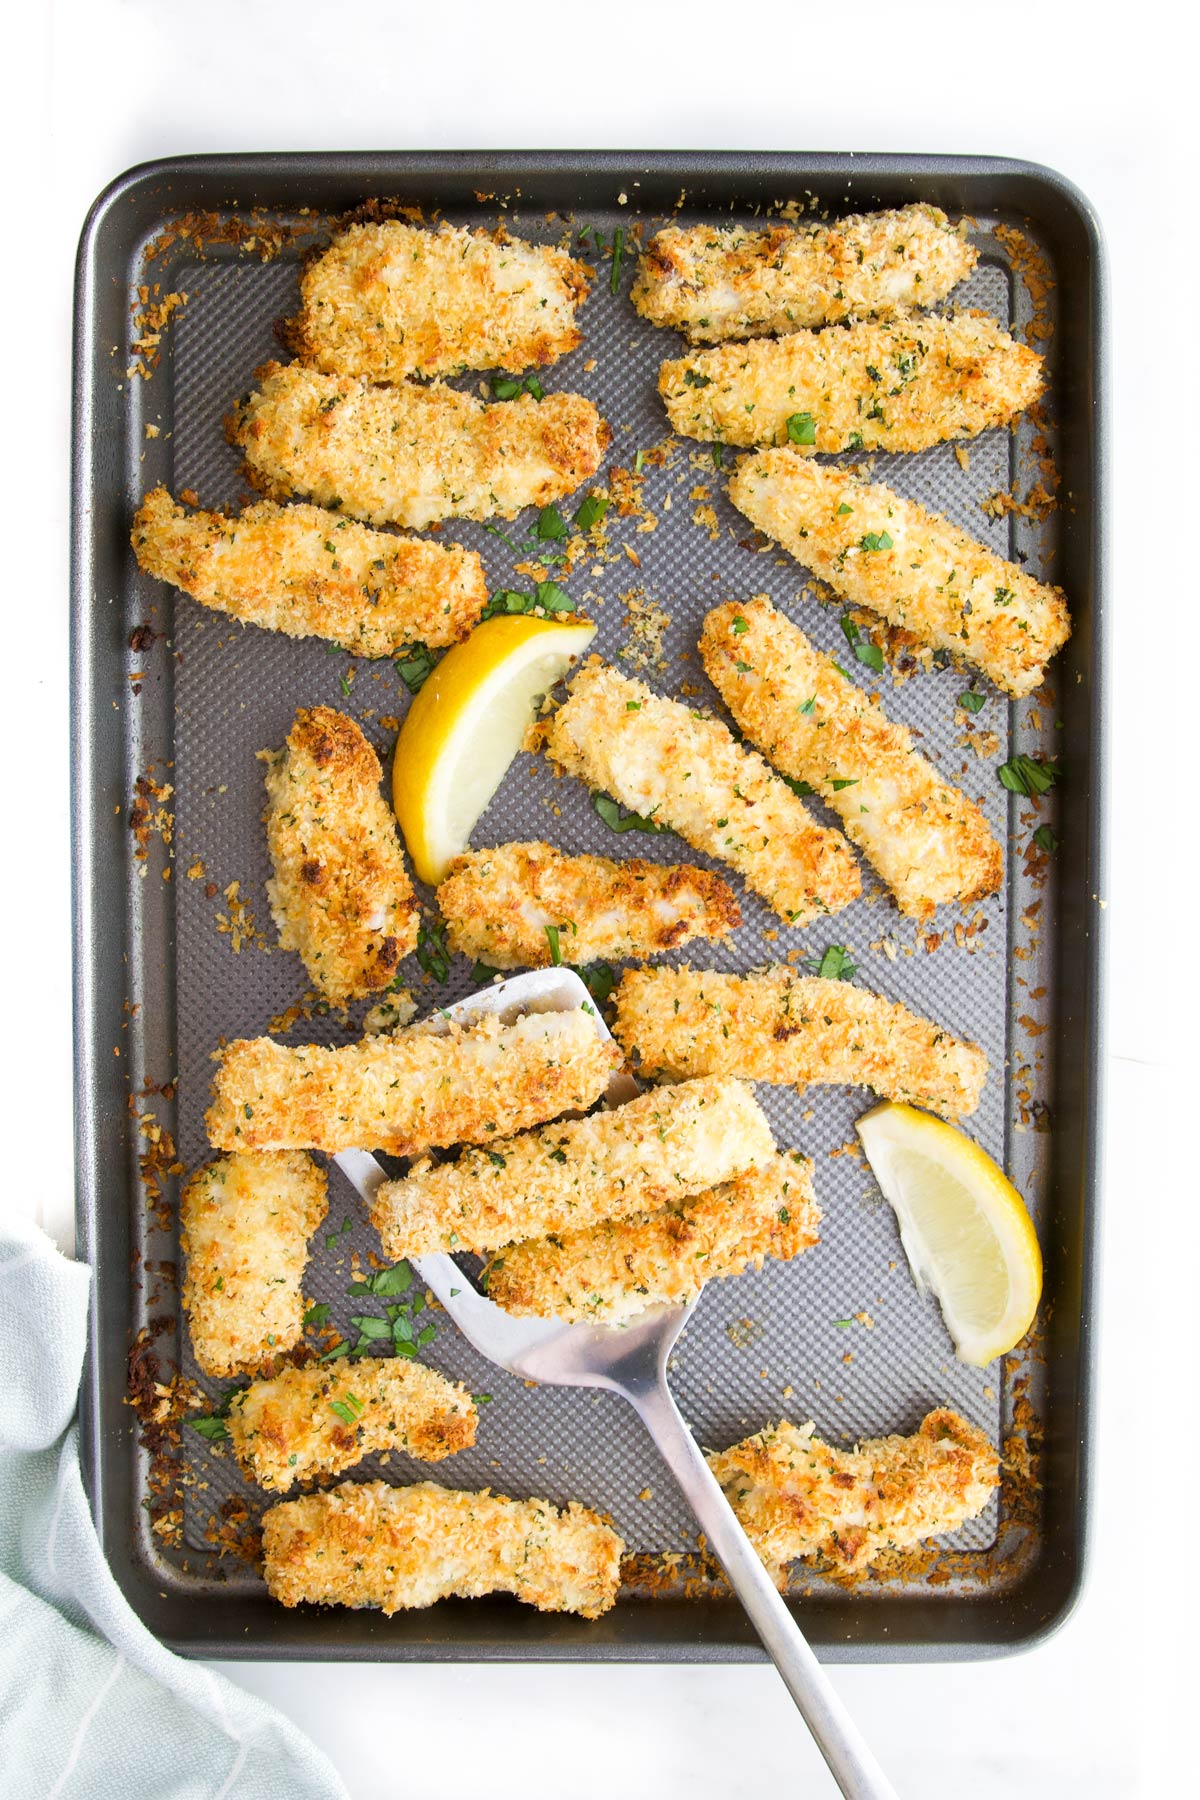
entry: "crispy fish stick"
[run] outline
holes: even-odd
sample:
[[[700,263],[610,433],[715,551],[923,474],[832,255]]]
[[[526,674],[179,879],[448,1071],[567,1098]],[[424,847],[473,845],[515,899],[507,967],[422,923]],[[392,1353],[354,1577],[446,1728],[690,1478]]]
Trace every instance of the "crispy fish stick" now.
[[[404,1179],[381,1184],[370,1212],[387,1256],[394,1260],[432,1250],[478,1252],[662,1206],[771,1161],[774,1148],[768,1124],[750,1089],[738,1080],[703,1080],[648,1092],[618,1108],[493,1143],[441,1165],[419,1164]]]
[[[949,319],[934,315],[855,324],[719,347],[661,365],[659,386],[673,429],[684,436],[746,447],[794,442],[825,453],[851,449],[915,451],[1007,423],[1036,400],[1042,388],[1042,356],[1011,338],[996,321],[981,313],[965,313]]]
[[[817,1243],[820,1212],[812,1192],[812,1162],[795,1152],[777,1154],[770,1163],[702,1193],[686,1203],[512,1245],[492,1260],[487,1271],[488,1296],[510,1313],[613,1325],[623,1323],[653,1306],[693,1301],[706,1281],[736,1275],[766,1259],[789,1260]]]
[[[865,1440],[853,1452],[833,1448],[812,1435],[813,1424],[798,1428],[785,1421],[707,1459],[765,1565],[777,1579],[791,1560],[823,1558],[840,1574],[862,1571],[884,1551],[908,1549],[929,1538],[953,1531],[982,1512],[998,1484],[999,1457],[984,1435],[957,1413],[942,1408],[928,1413],[915,1435]]]
[[[627,970],[617,989],[616,1036],[628,1055],[638,1055],[643,1070],[689,1079],[737,1074],[747,1080],[793,1085],[799,1090],[814,1084],[861,1085],[888,1099],[904,1100],[953,1120],[976,1109],[987,1072],[987,1056],[978,1045],[956,1039],[934,1023],[848,982],[797,976],[790,967],[778,965],[764,974],[745,976],[693,970],[688,967]]]
[[[850,903],[860,892],[859,873],[850,848],[841,834],[818,825],[800,800],[758,755],[739,746],[725,726],[602,666],[590,666],[574,677],[567,700],[547,722],[546,753],[568,772],[635,811],[673,829],[694,848],[726,863],[787,922],[803,926]]]
[[[312,984],[331,1001],[344,1002],[390,986],[400,960],[417,946],[419,907],[404,865],[394,814],[379,791],[382,774],[378,758],[356,722],[326,706],[300,710],[282,751],[261,753],[267,765],[266,837],[274,871],[267,890],[282,949],[299,951]]]
[[[598,469],[609,432],[590,401],[573,394],[548,394],[540,403],[528,395],[492,406],[443,384],[376,387],[352,377],[334,377],[296,364],[272,364],[257,372],[262,386],[239,404],[225,426],[230,440],[244,450],[249,478],[273,500],[298,494],[373,525],[393,524],[418,529],[448,518],[510,518],[526,506],[545,506],[570,493]]]
[[[416,641],[438,648],[466,637],[487,603],[488,589],[481,559],[474,551],[373,530],[310,505],[281,506],[266,500],[233,517],[217,512],[186,512],[161,485],[147,494],[135,516],[131,539],[141,570],[180,589],[202,604],[251,625],[293,636],[326,638],[357,656],[385,657]]]
[[[925,645],[963,657],[1014,697],[1026,694],[1041,684],[1046,664],[1070,636],[1070,620],[1062,590],[1042,584],[945,520],[880,484],[865,484],[851,470],[817,466],[791,450],[776,450],[743,459],[728,488],[734,504],[760,530],[772,538],[852,604],[869,608]]]
[[[271,1596],[289,1608],[303,1602],[381,1608],[385,1614],[428,1606],[449,1595],[470,1598],[502,1591],[544,1611],[575,1612],[592,1619],[612,1606],[619,1586],[623,1542],[593,1511],[574,1502],[561,1511],[545,1500],[518,1501],[489,1492],[455,1492],[427,1482],[400,1488],[376,1481],[343,1484],[333,1490],[274,1505],[263,1516],[264,1573]]]
[[[841,819],[847,836],[865,853],[894,894],[901,913],[928,919],[937,905],[951,900],[974,901],[1000,887],[1004,857],[979,808],[948,782],[916,749],[907,728],[892,721],[763,596],[741,606],[731,602],[708,613],[699,644],[705,669],[743,733],[784,775],[808,782]]]
[[[648,240],[630,295],[637,310],[655,325],[675,327],[694,344],[787,333],[857,317],[882,316],[938,303],[974,269],[978,253],[937,207],[916,204],[902,209],[848,217],[827,223],[775,224],[763,229],[669,226]]]
[[[599,959],[645,957],[674,948],[696,938],[722,939],[742,922],[737,901],[725,882],[696,866],[664,866],[636,858],[622,863],[589,855],[566,856],[546,843],[510,844],[457,857],[437,892],[438,905],[447,922],[448,947],[497,968],[538,967],[562,960],[579,966]]]
[[[302,1281],[307,1261],[307,1241],[327,1214],[326,1175],[307,1155],[295,1152],[275,1154],[241,1153],[218,1158],[193,1172],[180,1196],[181,1246],[186,1264],[182,1296],[196,1360],[207,1374],[222,1377],[255,1370],[266,1360],[300,1342],[303,1328]]]
[[[352,1365],[342,1362],[287,1369],[272,1378],[255,1382],[233,1396],[226,1422],[234,1455],[247,1478],[266,1490],[286,1492],[295,1482],[336,1475],[374,1453],[398,1449],[421,1461],[436,1462],[474,1444],[478,1413],[468,1390],[420,1363],[400,1358],[365,1357]]]
[[[587,294],[591,270],[559,249],[445,224],[435,231],[397,221],[355,225],[335,238],[331,248],[308,265],[301,280],[301,311],[287,326],[288,344],[303,361],[324,372],[357,376],[378,383],[395,382],[412,375],[447,376],[469,369],[503,368],[513,374],[555,361],[583,341],[575,322],[575,310]]]
[[[581,1010],[529,1014],[508,1025],[491,1016],[466,1027],[454,1025],[443,1035],[419,1025],[333,1048],[316,1045],[288,1047],[267,1038],[234,1041],[218,1053],[213,1102],[205,1121],[215,1148],[314,1148],[330,1153],[358,1147],[409,1156],[435,1146],[488,1141],[593,1103],[603,1093],[619,1053],[597,1036],[590,1016]]]

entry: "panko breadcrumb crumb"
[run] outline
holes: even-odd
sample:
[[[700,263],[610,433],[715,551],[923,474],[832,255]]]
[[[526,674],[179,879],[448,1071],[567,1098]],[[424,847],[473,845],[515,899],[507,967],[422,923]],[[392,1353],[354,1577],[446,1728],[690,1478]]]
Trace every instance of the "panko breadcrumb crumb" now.
[[[934,315],[854,324],[718,347],[661,365],[659,386],[673,429],[687,437],[745,447],[794,443],[822,453],[856,449],[911,452],[1007,423],[1034,403],[1042,389],[1042,356],[1014,340],[995,320],[981,313],[961,313],[950,319]]]
[[[656,1208],[769,1162],[774,1152],[770,1128],[749,1087],[737,1080],[700,1080],[646,1093],[618,1107],[467,1151],[455,1162],[417,1164],[406,1177],[380,1185],[370,1212],[387,1256],[393,1260],[434,1250],[483,1252],[515,1242]]]
[[[676,701],[660,698],[644,685],[600,664],[584,668],[571,682],[567,700],[548,721],[545,740],[548,757],[593,788],[616,798],[623,806],[677,832],[690,846],[731,866],[788,923],[803,926],[850,903],[860,892],[860,877],[852,851],[841,834],[818,824],[795,794],[761,757],[738,744],[725,726]]]
[[[543,967],[563,960],[577,966],[606,958],[621,959],[659,954],[697,938],[721,939],[741,923],[740,909],[728,885],[712,874],[693,866],[665,866],[638,859],[619,862],[591,855],[568,856],[546,843],[532,841],[468,853],[455,859],[437,891],[437,904],[447,923],[447,944],[453,950],[500,969]]]
[[[325,706],[299,710],[283,750],[261,753],[267,766],[266,838],[274,872],[266,887],[282,949],[298,951],[313,985],[330,1000],[342,1002],[376,993],[393,983],[400,960],[416,947],[420,909],[405,867],[394,815],[380,791],[382,772],[377,756],[356,721]]]
[[[774,450],[742,460],[729,485],[730,498],[746,518],[853,605],[862,605],[935,649],[963,657],[1014,697],[1025,695],[1041,684],[1047,663],[1068,639],[1071,624],[1062,590],[1044,585],[944,519],[882,485],[865,483],[853,470],[817,466],[793,450]]]
[[[630,295],[636,309],[654,324],[677,328],[694,344],[788,333],[858,317],[882,316],[936,305],[975,268],[978,253],[937,207],[919,204],[903,208],[793,226],[776,222],[764,228],[671,225],[653,235],[645,246]]]
[[[705,669],[742,732],[785,776],[807,782],[840,817],[847,836],[867,855],[895,896],[901,912],[919,919],[931,917],[938,903],[974,901],[997,890],[1003,878],[1003,854],[979,807],[952,785],[916,749],[908,729],[886,717],[831,659],[818,652],[790,621],[762,595],[745,604],[728,603],[708,613],[699,644]]]
[[[755,976],[696,970],[686,967],[627,970],[617,988],[615,1034],[628,1056],[638,1058],[642,1069],[679,1079],[726,1076],[804,1087],[820,1084],[868,1086],[882,1097],[910,1102],[952,1120],[976,1110],[987,1073],[987,1055],[978,1045],[958,1039],[933,1022],[846,981],[799,975],[783,964]]]
[[[227,1427],[233,1453],[247,1478],[266,1490],[286,1492],[295,1482],[335,1476],[371,1454],[397,1449],[420,1461],[437,1462],[470,1446],[475,1440],[477,1413],[470,1391],[418,1362],[398,1357],[369,1356],[350,1364],[344,1361],[289,1369],[235,1393],[228,1410]]]
[[[789,1260],[817,1243],[820,1212],[812,1192],[812,1162],[797,1152],[779,1153],[767,1164],[673,1206],[509,1246],[487,1265],[487,1295],[510,1314],[620,1325],[653,1306],[685,1304],[695,1299],[706,1281],[738,1275],[749,1266],[761,1267],[764,1259]]]
[[[131,539],[140,568],[151,576],[174,585],[204,605],[246,623],[299,638],[320,636],[354,655],[375,658],[390,656],[416,641],[436,649],[464,638],[487,604],[488,588],[481,558],[475,551],[375,530],[312,505],[281,506],[266,500],[236,515],[183,509],[161,485],[147,494],[134,518]]]
[[[588,292],[591,269],[555,247],[530,244],[501,232],[470,231],[444,222],[436,231],[397,220],[358,224],[336,236],[330,248],[308,264],[301,281],[301,310],[286,326],[287,343],[303,361],[327,373],[358,376],[381,384],[413,376],[450,376],[467,370],[501,368],[513,375],[553,362],[583,342],[574,314]]]
[[[983,1433],[948,1408],[928,1412],[916,1433],[862,1441],[854,1451],[839,1450],[814,1437],[812,1423],[800,1428],[784,1421],[708,1458],[709,1464],[768,1570],[779,1580],[787,1564],[797,1558],[824,1559],[841,1575],[863,1570],[885,1550],[902,1550],[954,1530],[983,1512],[999,1482],[999,1457]]]
[[[411,1157],[430,1147],[482,1142],[533,1126],[566,1111],[588,1107],[603,1094],[619,1053],[597,1035],[589,1013],[578,1010],[526,1014],[509,1025],[492,1016],[438,1033],[421,1024],[333,1048],[318,1045],[284,1046],[269,1038],[232,1041],[218,1053],[213,1102],[205,1119],[210,1139],[216,1148],[319,1149],[331,1154],[355,1147]]]
[[[230,441],[244,451],[249,478],[273,500],[299,494],[375,526],[393,524],[418,530],[447,518],[510,518],[527,506],[546,506],[572,492],[597,471],[609,433],[592,403],[577,394],[553,393],[538,401],[528,395],[491,405],[441,383],[375,387],[354,377],[332,376],[295,364],[271,364],[257,372],[261,386],[239,403],[225,425]]]
[[[207,1375],[223,1377],[256,1370],[266,1361],[298,1344],[303,1332],[302,1282],[306,1266],[308,1240],[327,1215],[326,1173],[304,1153],[293,1153],[240,1153],[219,1157],[196,1170],[185,1184],[180,1201],[180,1243],[185,1265],[182,1298],[196,1360]]]
[[[399,1488],[379,1481],[350,1484],[271,1507],[263,1517],[264,1574],[271,1597],[288,1607],[303,1603],[380,1607],[385,1614],[426,1606],[451,1595],[467,1598],[503,1591],[544,1611],[575,1612],[592,1619],[612,1606],[619,1586],[623,1542],[593,1511],[575,1502],[560,1510],[544,1499],[515,1500],[488,1492],[455,1492],[427,1482]]]

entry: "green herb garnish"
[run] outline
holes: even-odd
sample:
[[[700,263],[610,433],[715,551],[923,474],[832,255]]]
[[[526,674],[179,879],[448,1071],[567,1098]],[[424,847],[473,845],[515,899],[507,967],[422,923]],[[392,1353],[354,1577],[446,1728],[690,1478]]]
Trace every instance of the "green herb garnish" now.
[[[814,445],[816,437],[815,419],[810,412],[798,412],[787,418],[786,425],[787,435],[790,442],[799,445]]]
[[[811,964],[818,976],[826,979],[843,980],[852,980],[858,971],[849,947],[840,945],[831,945],[826,948],[818,964]]]
[[[669,829],[664,825],[656,823],[652,816],[644,816],[632,811],[623,813],[619,803],[607,795],[594,793],[592,797],[594,809],[607,826],[618,833],[633,830],[657,834]]]
[[[581,531],[587,531],[604,517],[610,504],[609,500],[593,493],[586,497],[574,514],[574,522]]]
[[[440,984],[445,983],[450,971],[452,958],[445,941],[445,922],[422,919],[418,931],[416,954],[419,967],[436,982]]]
[[[997,772],[998,778],[1004,787],[1012,792],[1030,797],[1042,795],[1054,786],[1059,776],[1058,766],[1052,762],[1041,762],[1021,753],[999,766]]]
[[[393,663],[396,673],[413,696],[418,692],[436,665],[437,659],[425,645],[419,643],[410,647],[404,659]]]

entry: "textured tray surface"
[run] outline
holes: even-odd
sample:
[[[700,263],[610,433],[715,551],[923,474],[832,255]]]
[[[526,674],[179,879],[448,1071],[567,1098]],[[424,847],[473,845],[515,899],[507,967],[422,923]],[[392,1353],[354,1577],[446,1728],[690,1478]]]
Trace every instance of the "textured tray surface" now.
[[[386,765],[409,696],[390,665],[240,627],[131,572],[133,614],[168,632],[172,670],[173,881],[144,899],[171,912],[162,969],[151,951],[133,985],[151,1004],[173,992],[175,1028],[163,1021],[179,1075],[174,1122],[181,1161],[191,1169],[209,1154],[202,1123],[217,1040],[264,1031],[308,989],[300,959],[277,949],[265,894],[261,750],[282,743],[297,706],[327,703],[358,717]],[[1013,1410],[1000,1368],[972,1371],[957,1362],[934,1301],[915,1292],[890,1212],[861,1161],[843,1152],[870,1097],[859,1091],[758,1089],[780,1144],[810,1153],[824,1215],[822,1244],[801,1260],[710,1287],[675,1356],[674,1387],[700,1442],[720,1447],[780,1416],[812,1420],[832,1443],[913,1427],[931,1405],[954,1405],[998,1441]],[[997,783],[995,767],[1013,749],[1060,749],[1046,696],[1012,706],[993,690],[971,727],[999,740],[993,756],[979,758],[953,719],[962,670],[923,671],[900,683],[854,664],[854,679],[918,734],[922,750],[982,805],[1007,849],[1006,888],[976,909],[987,927],[956,943],[957,909],[942,909],[932,928],[941,943],[899,916],[865,864],[862,900],[807,932],[790,931],[737,884],[745,924],[725,950],[702,945],[690,961],[745,971],[794,950],[815,963],[831,942],[852,948],[862,983],[983,1044],[992,1069],[971,1130],[1026,1191],[1039,1223],[1053,1133],[1024,1131],[1016,1121],[1054,1087],[1049,1051],[1018,1021],[1042,1021],[1052,983],[1048,932],[1030,923],[1030,902],[1054,916],[1053,881],[1033,890],[1021,866],[1030,820]],[[694,651],[702,615],[713,604],[766,591],[823,650],[848,660],[838,606],[817,604],[798,566],[774,549],[756,554],[706,447],[673,439],[662,467],[646,460],[637,516],[607,515],[612,557],[579,565],[566,585],[600,627],[595,648],[619,667],[724,716]],[[398,1455],[358,1466],[352,1477],[422,1478],[582,1500],[611,1513],[632,1552],[662,1553],[695,1547],[695,1530],[632,1416],[607,1396],[525,1388],[478,1357],[444,1318],[425,1359],[490,1395],[476,1448],[431,1471]],[[175,252],[161,273],[188,301],[173,319],[154,380],[130,386],[131,492],[162,480],[212,506],[249,497],[220,423],[261,362],[279,353],[271,327],[295,306],[298,250],[265,262],[232,246],[210,245],[200,259]],[[639,320],[627,300],[632,258],[613,297],[604,261],[582,316],[585,345],[542,375],[546,387],[587,393],[613,427],[613,443],[600,477],[669,439],[654,378],[682,341]],[[875,475],[1052,579],[1058,524],[986,516],[980,502],[1011,486],[1031,447],[1031,425],[978,438],[961,459],[949,445],[913,457],[873,458]],[[611,835],[576,782],[555,779],[543,761],[522,755],[474,834],[475,845],[542,837],[568,850],[704,861],[673,836]],[[329,1221],[314,1240],[305,1294],[329,1302],[339,1329],[371,1302],[347,1296],[352,1260],[379,1249],[350,1188],[331,1169]],[[185,1543],[202,1552],[223,1502],[263,1499],[245,1488],[231,1459],[186,1432]],[[1031,307],[985,214],[972,221],[982,264],[953,298],[1021,326]],[[987,1586],[996,1506],[947,1543],[968,1552],[936,1588],[897,1576],[862,1592],[966,1596]],[[530,585],[503,539],[477,525],[448,523],[443,535],[481,550],[491,587]],[[663,609],[662,663],[637,667],[629,599]],[[469,965],[459,958],[441,988],[405,965],[421,1010],[471,991]],[[301,1019],[290,1041],[355,1037],[365,1007],[346,1018]],[[257,928],[235,956],[226,893],[233,881]],[[536,214],[509,220],[523,236],[558,240],[566,223]],[[258,1592],[253,1571],[224,1559],[223,1591]],[[610,238],[630,213],[589,209],[578,216]],[[185,1373],[198,1376],[182,1331],[178,1350]],[[492,224],[494,208],[449,216]],[[521,542],[533,514],[503,528]],[[796,1585],[832,1592],[801,1569]],[[201,1383],[215,1399],[227,1384]]]

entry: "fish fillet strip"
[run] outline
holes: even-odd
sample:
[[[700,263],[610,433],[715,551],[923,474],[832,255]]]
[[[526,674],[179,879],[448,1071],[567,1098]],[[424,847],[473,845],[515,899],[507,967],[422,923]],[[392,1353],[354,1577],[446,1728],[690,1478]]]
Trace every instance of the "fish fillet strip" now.
[[[656,1305],[683,1305],[695,1299],[706,1281],[738,1275],[751,1265],[760,1269],[765,1258],[788,1261],[817,1243],[820,1212],[812,1192],[812,1162],[797,1152],[778,1153],[769,1163],[674,1206],[511,1245],[492,1260],[487,1271],[488,1297],[512,1314],[619,1325]]]
[[[669,225],[647,242],[631,292],[632,304],[652,323],[681,330],[691,343],[708,343],[766,335],[783,335],[856,317],[881,316],[939,304],[976,266],[977,252],[939,209],[926,204],[796,226],[779,223],[763,228]]]
[[[896,897],[900,912],[921,919],[931,917],[938,903],[974,901],[997,890],[1003,877],[1003,854],[979,807],[952,785],[918,752],[906,727],[892,721],[763,596],[742,605],[728,603],[707,614],[699,644],[704,667],[743,734],[786,776],[806,781],[840,817],[846,834],[868,858]]]
[[[954,1530],[983,1512],[999,1482],[999,1458],[984,1434],[950,1409],[930,1411],[914,1435],[863,1440],[854,1451],[839,1450],[814,1437],[812,1424],[799,1428],[785,1421],[708,1458],[709,1464],[766,1567],[778,1580],[791,1560],[821,1558],[840,1574],[861,1572],[886,1551],[901,1551]]]
[[[948,319],[933,314],[887,321],[869,321],[712,348],[662,365],[658,384],[673,429],[686,437],[744,447],[798,442],[822,453],[853,449],[914,452],[1007,423],[1037,400],[1042,388],[1042,356],[1014,340],[996,321],[981,313],[961,313]]]
[[[730,499],[746,517],[851,604],[866,607],[926,646],[964,658],[1012,696],[1024,696],[1041,684],[1047,664],[1070,635],[1070,619],[1062,590],[1041,583],[948,522],[881,484],[865,483],[850,470],[818,466],[791,450],[775,450],[744,459],[729,484]]]
[[[542,842],[509,844],[456,857],[437,892],[437,904],[447,922],[447,944],[453,950],[500,969],[541,967],[560,960],[578,966],[602,959],[640,958],[667,951],[697,938],[720,940],[741,923],[740,908],[727,884],[709,872],[689,865],[666,866],[639,859],[618,862],[590,855],[569,856]]]
[[[180,1204],[180,1239],[184,1262],[182,1298],[196,1360],[207,1375],[223,1377],[252,1371],[300,1342],[303,1332],[302,1284],[308,1258],[308,1241],[327,1214],[326,1173],[305,1154],[291,1152],[275,1154],[240,1153],[216,1159],[194,1171],[183,1188]]]
[[[584,668],[571,683],[568,698],[544,727],[546,753],[570,774],[617,799],[622,805],[672,829],[695,849],[730,865],[786,922],[803,926],[850,903],[860,892],[860,877],[852,852],[840,833],[818,825],[802,802],[760,756],[738,744],[726,727],[681,703],[656,696],[648,687],[599,664]]]
[[[646,1092],[622,1106],[466,1151],[456,1162],[418,1164],[405,1178],[381,1184],[370,1212],[387,1256],[393,1260],[434,1250],[478,1252],[658,1207],[770,1162],[775,1151],[769,1126],[749,1087],[737,1080],[701,1080]]]
[[[988,1058],[978,1045],[957,1039],[933,1022],[848,982],[796,975],[790,967],[778,965],[764,974],[742,976],[681,967],[627,970],[617,988],[615,1034],[628,1056],[638,1058],[642,1069],[678,1079],[731,1076],[796,1086],[840,1084],[869,1087],[884,1098],[905,1101],[953,1120],[976,1110],[986,1076]]]
[[[233,1453],[247,1478],[266,1490],[286,1492],[295,1482],[334,1476],[376,1452],[398,1450],[424,1462],[437,1462],[473,1444],[478,1415],[469,1390],[416,1361],[369,1356],[350,1364],[344,1361],[289,1369],[235,1393],[227,1413],[227,1427]]]
[[[355,1147],[409,1157],[434,1146],[488,1141],[590,1105],[603,1093],[619,1054],[597,1036],[592,1019],[581,1010],[527,1014],[509,1025],[491,1017],[441,1033],[418,1025],[333,1048],[318,1045],[284,1046],[269,1038],[234,1040],[218,1053],[213,1102],[205,1119],[210,1139],[216,1148],[312,1148],[332,1153]]]
[[[376,383],[396,382],[409,376],[448,376],[470,369],[500,368],[514,374],[554,362],[583,341],[575,320],[576,307],[586,298],[591,271],[558,248],[531,244],[499,232],[471,231],[444,223],[436,231],[398,221],[357,224],[335,238],[328,251],[309,263],[301,280],[301,311],[286,327],[288,346],[308,364],[327,373],[354,375]]]
[[[243,399],[226,422],[227,436],[244,451],[249,478],[272,500],[298,494],[375,526],[393,524],[417,530],[447,518],[510,518],[529,505],[542,507],[563,498],[597,471],[609,433],[591,402],[575,394],[548,394],[540,402],[527,395],[491,405],[440,383],[373,386],[354,377],[334,377],[295,363],[259,369],[260,388]]]
[[[287,1607],[308,1603],[381,1608],[385,1614],[428,1606],[449,1595],[470,1598],[501,1591],[545,1611],[578,1613],[592,1619],[612,1607],[619,1585],[623,1541],[593,1511],[575,1502],[560,1510],[544,1499],[516,1500],[488,1492],[452,1491],[427,1482],[399,1488],[376,1482],[345,1483],[333,1490],[274,1505],[263,1516],[264,1575],[272,1597]]]
[[[356,722],[328,707],[299,710],[283,750],[261,753],[267,766],[266,836],[274,873],[266,886],[282,949],[298,951],[314,987],[337,1003],[373,994],[391,985],[400,960],[417,946],[420,908],[406,871],[394,816],[379,790],[382,772],[377,756]]]
[[[440,648],[464,638],[480,617],[489,595],[483,565],[477,552],[372,529],[312,505],[281,506],[266,500],[236,515],[185,509],[161,486],[147,494],[134,519],[131,539],[141,570],[184,591],[201,604],[245,623],[298,638],[323,637],[356,656],[377,658],[392,655],[414,642]]]

